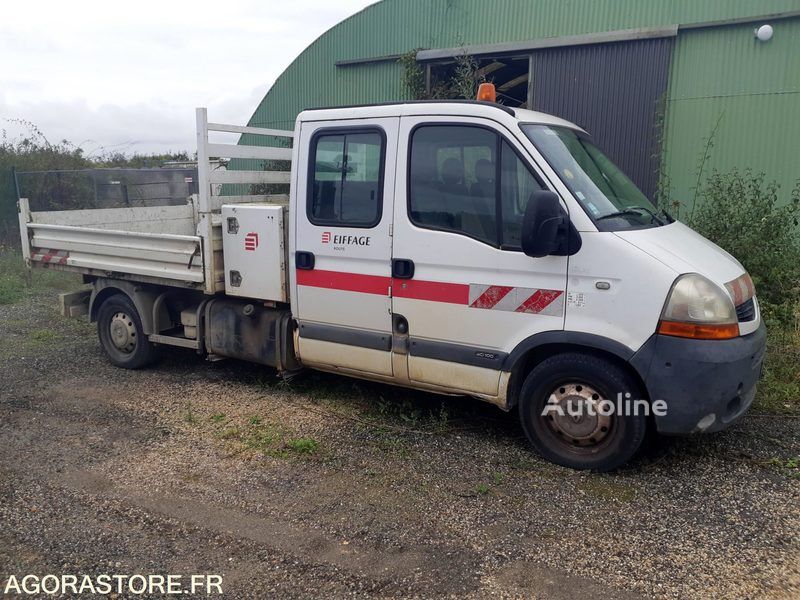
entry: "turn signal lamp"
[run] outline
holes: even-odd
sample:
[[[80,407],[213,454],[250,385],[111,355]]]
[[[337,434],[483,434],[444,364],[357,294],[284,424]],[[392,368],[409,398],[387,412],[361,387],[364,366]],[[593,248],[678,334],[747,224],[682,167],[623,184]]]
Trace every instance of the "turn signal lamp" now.
[[[490,83],[481,83],[479,86],[476,99],[479,101],[492,102],[496,102],[496,90],[494,84]]]

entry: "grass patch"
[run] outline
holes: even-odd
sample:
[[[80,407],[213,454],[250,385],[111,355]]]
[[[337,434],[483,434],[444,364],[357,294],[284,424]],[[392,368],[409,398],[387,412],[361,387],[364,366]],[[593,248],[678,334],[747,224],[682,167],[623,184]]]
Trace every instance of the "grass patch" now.
[[[0,247],[0,304],[12,304],[20,301],[27,296],[44,291],[66,291],[81,285],[80,277],[76,274],[40,268],[28,270],[21,255],[18,251],[4,247]]]
[[[634,486],[616,481],[612,478],[602,476],[598,475],[594,475],[579,484],[580,489],[587,494],[604,501],[615,501],[623,503],[630,503],[636,498],[636,490]]]
[[[789,478],[800,480],[800,457],[780,458],[774,457],[765,462],[766,466]]]
[[[303,454],[307,455],[314,454],[319,450],[319,442],[310,438],[297,438],[286,441],[286,446],[289,450],[298,454]]]
[[[17,277],[3,273],[0,277],[0,305],[7,304],[12,304],[17,302],[25,296],[25,288],[24,286]]]
[[[263,425],[248,429],[239,437],[247,448],[260,451],[268,455],[281,455],[281,444],[283,437],[281,430],[277,426]]]
[[[800,414],[800,331],[774,325],[768,329],[767,352],[764,364],[764,371],[753,406],[754,411],[778,414]]]
[[[46,344],[54,341],[58,339],[58,334],[54,331],[50,329],[39,329],[32,331],[29,335],[30,340],[38,344]]]
[[[252,416],[244,419],[244,423],[234,424],[230,423],[216,430],[215,436],[219,439],[226,442],[238,451],[254,451],[270,457],[285,459],[292,457],[309,458],[320,453],[321,445],[317,440],[307,437],[289,437],[289,432],[278,424],[264,422],[262,418],[257,416]],[[209,421],[220,426],[226,419],[226,415],[220,414],[210,416]]]
[[[772,464],[780,468],[785,469],[800,469],[800,458],[794,457],[795,458],[783,459],[774,458],[770,460],[770,464]]]
[[[223,440],[235,440],[241,438],[241,430],[237,427],[229,427],[224,429],[219,433],[218,432],[218,437]]]

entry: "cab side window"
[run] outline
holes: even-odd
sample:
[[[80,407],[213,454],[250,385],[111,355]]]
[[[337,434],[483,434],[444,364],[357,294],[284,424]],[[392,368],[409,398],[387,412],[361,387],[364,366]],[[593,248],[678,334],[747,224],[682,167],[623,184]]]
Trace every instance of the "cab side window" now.
[[[533,191],[542,187],[523,161],[519,159],[509,144],[493,131],[478,126],[433,125],[417,127],[412,133],[409,172],[409,215],[412,222],[419,227],[459,233],[497,247],[506,246],[519,247],[522,219],[527,201]]]
[[[383,133],[378,130],[331,130],[314,135],[311,142],[307,211],[309,220],[316,225],[328,225],[346,227],[373,227],[380,221],[382,210],[383,169],[385,146]]]

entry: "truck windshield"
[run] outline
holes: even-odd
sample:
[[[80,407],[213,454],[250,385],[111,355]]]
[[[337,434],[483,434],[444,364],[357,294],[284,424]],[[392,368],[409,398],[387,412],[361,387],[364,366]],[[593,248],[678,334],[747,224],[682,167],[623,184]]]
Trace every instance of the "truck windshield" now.
[[[626,175],[590,141],[579,133],[568,128],[529,124],[523,124],[521,129],[546,159],[592,219],[600,230],[608,231],[662,226],[674,221],[665,211],[656,208]]]

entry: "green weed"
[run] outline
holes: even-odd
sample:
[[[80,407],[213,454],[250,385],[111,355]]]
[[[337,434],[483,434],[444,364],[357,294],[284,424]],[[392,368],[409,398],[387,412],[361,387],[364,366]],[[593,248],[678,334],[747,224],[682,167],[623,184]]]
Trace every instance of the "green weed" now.
[[[183,416],[183,420],[187,423],[191,425],[197,424],[198,420],[197,416],[194,412],[191,404],[188,404],[185,412]]]
[[[800,332],[777,326],[768,329],[767,352],[764,362],[763,376],[759,384],[755,401],[753,405],[754,410],[775,414],[800,414],[800,351]]]
[[[33,331],[29,334],[31,341],[38,343],[44,344],[55,341],[59,337],[57,333],[50,329],[39,329]]]
[[[319,442],[310,438],[298,438],[286,441],[286,447],[294,453],[306,455],[315,454],[319,448]]]

